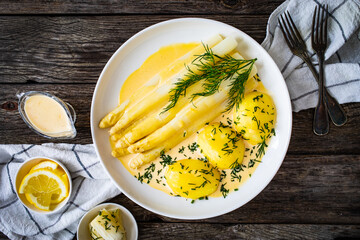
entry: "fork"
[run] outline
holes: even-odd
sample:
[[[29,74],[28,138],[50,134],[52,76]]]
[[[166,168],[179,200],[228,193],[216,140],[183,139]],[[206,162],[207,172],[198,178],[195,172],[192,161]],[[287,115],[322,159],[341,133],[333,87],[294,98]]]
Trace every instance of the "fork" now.
[[[289,13],[287,12],[278,19],[279,24],[282,31],[287,44],[294,55],[296,55],[302,59],[307,65],[311,71],[313,75],[319,84],[319,76],[315,68],[312,63],[307,51],[305,43],[295,25]],[[339,103],[331,96],[324,87],[324,92],[325,98],[324,98],[327,108],[328,112],[333,123],[337,126],[341,126],[345,124],[347,120],[346,114]]]
[[[314,133],[318,135],[324,135],[328,133],[329,129],[329,122],[327,112],[327,107],[324,101],[324,57],[327,46],[327,16],[328,18],[327,9],[326,5],[326,13],[324,7],[320,7],[316,6],[313,17],[311,38],[311,42],[313,50],[315,51],[318,57],[319,67],[319,95],[318,103],[315,109],[313,127]]]

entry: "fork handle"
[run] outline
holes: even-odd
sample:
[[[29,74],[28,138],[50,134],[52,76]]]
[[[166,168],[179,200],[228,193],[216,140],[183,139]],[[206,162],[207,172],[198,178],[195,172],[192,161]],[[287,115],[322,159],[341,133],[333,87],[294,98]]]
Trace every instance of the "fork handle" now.
[[[347,117],[345,112],[341,105],[340,105],[334,97],[333,98],[324,86],[324,100],[327,107],[327,110],[332,121],[336,126],[340,126],[344,125],[347,121]],[[318,84],[320,83],[318,74],[309,57],[303,56],[303,60],[308,66],[316,80],[317,80]]]
[[[327,107],[325,103],[324,90],[325,89],[324,84],[324,64],[323,66],[324,58],[324,53],[322,52],[318,52],[317,55],[318,55],[319,63],[319,93],[318,104],[316,108],[315,109],[314,117],[313,130],[315,134],[320,135],[324,135],[328,133],[329,131],[329,121],[327,111]]]

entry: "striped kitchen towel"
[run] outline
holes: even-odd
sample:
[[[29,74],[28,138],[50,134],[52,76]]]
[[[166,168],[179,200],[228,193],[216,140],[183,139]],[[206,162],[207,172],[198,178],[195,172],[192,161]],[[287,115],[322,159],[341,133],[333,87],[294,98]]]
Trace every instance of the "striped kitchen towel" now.
[[[0,145],[0,186],[1,190],[0,201],[0,231],[7,235],[11,239],[55,239],[60,240],[73,239],[75,236],[79,219],[90,209],[96,205],[121,193],[108,177],[100,163],[95,152],[93,145],[55,144],[50,143],[41,145]],[[17,197],[14,186],[16,173],[22,163],[28,159],[36,156],[44,156],[58,160],[64,164],[69,171],[71,175],[73,186],[71,195],[69,201],[59,212],[48,215],[43,215],[32,212],[25,208]]]
[[[306,43],[309,53],[315,66],[318,67],[318,59],[311,46],[311,30],[313,15],[315,7],[324,4],[328,4],[328,47],[325,56],[325,84],[329,92],[337,99],[339,103],[356,102],[360,102],[360,28],[360,2],[357,0],[330,0],[326,1],[316,0],[288,0],[276,9],[270,16],[267,27],[267,35],[262,45],[269,53],[277,64],[285,79],[290,95],[294,111],[297,112],[304,109],[315,107],[318,101],[318,86],[310,71],[304,62],[298,57],[292,54],[286,43],[278,23],[278,17],[287,10],[290,13],[298,29]]]

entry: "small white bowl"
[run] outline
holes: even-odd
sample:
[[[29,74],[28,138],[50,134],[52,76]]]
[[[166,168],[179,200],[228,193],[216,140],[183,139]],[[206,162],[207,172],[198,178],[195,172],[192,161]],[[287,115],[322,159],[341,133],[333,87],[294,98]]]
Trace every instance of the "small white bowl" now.
[[[80,240],[91,240],[89,229],[89,223],[97,216],[99,211],[103,209],[109,209],[116,208],[120,209],[123,225],[126,232],[126,236],[127,240],[136,240],[138,237],[138,229],[136,221],[131,212],[124,207],[118,204],[112,203],[104,203],[99,205],[98,205],[87,212],[81,219],[78,226],[77,233],[77,239]]]
[[[41,214],[51,214],[57,212],[66,205],[70,198],[72,190],[72,185],[71,176],[69,172],[63,164],[57,160],[46,157],[40,157],[42,156],[38,157],[31,158],[25,161],[20,167],[17,172],[16,176],[15,185],[16,193],[18,197],[24,206],[30,210],[30,211]],[[32,167],[33,167],[40,162],[48,160],[49,160],[57,163],[65,172],[68,178],[69,186],[69,193],[68,197],[58,204],[56,206],[53,210],[49,211],[46,211],[38,209],[33,205],[29,203],[24,194],[19,194],[18,191],[22,180],[25,175],[28,174]]]

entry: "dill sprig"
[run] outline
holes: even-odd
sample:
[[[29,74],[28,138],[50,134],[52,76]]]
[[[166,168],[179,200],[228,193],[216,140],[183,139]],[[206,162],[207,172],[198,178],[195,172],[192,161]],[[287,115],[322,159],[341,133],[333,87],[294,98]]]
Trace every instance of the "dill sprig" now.
[[[258,143],[257,146],[257,151],[256,156],[257,158],[261,158],[264,154],[265,156],[265,149],[268,145],[266,143],[266,138],[264,138],[266,137],[262,138],[262,142]]]
[[[250,74],[253,67],[253,65],[256,60],[257,59],[251,59],[253,60],[248,60],[248,62],[241,66],[239,66],[243,71],[239,74],[237,70],[238,75],[236,78],[232,79],[230,85],[231,87],[229,91],[229,97],[227,107],[225,111],[227,111],[231,110],[234,106],[238,109],[244,95],[246,82]],[[245,68],[248,67],[247,69]]]
[[[179,78],[175,85],[170,91],[169,103],[162,112],[163,113],[169,110],[174,107],[181,96],[186,96],[186,91],[189,87],[203,79],[202,74],[198,74],[193,71],[188,65],[185,65],[186,70],[188,71],[183,78]],[[216,55],[211,51],[213,50],[203,43],[204,50],[205,48],[205,53],[201,55],[197,55],[195,59],[191,63],[191,65],[195,66],[200,73],[206,72],[210,68],[214,65],[216,61],[215,59],[220,57]]]
[[[229,80],[230,89],[228,95],[229,95],[227,107],[225,111],[231,110],[234,106],[238,107],[244,95],[245,84],[251,72],[254,63],[257,59],[246,60],[233,58],[232,56],[228,55],[221,57],[213,53],[213,51],[207,45],[203,44],[205,50],[204,54],[198,56],[192,61],[192,65],[197,68],[196,72],[189,67],[191,66],[185,66],[188,72],[184,78],[180,78],[174,85],[174,86],[169,93],[169,104],[164,108],[163,113],[169,110],[175,106],[181,96],[186,96],[186,90],[191,86],[199,81],[203,81],[203,92],[195,93],[190,97],[191,101],[198,96],[209,96],[218,91],[222,82]]]

